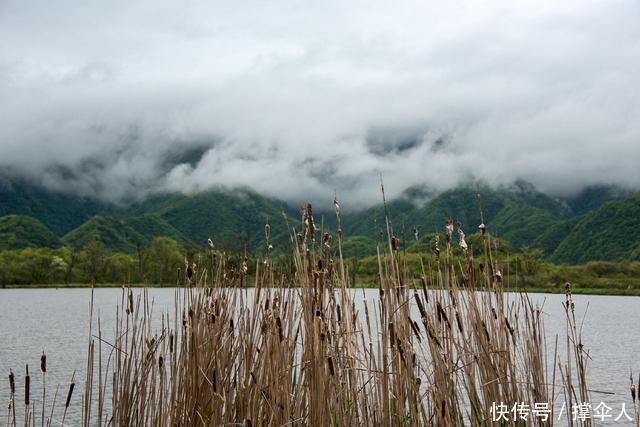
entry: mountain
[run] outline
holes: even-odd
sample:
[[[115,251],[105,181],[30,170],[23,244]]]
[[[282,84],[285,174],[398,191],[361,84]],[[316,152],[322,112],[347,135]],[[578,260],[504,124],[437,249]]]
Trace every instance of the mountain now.
[[[212,190],[192,195],[174,194],[156,196],[130,209],[129,214],[136,215],[153,212],[181,233],[189,240],[199,245],[204,245],[209,237],[224,246],[250,250],[264,241],[265,223],[270,222],[273,240],[280,241],[289,238],[282,211],[294,212],[284,202],[266,198],[248,189],[239,189],[234,191],[220,190]],[[295,225],[297,213],[289,216],[289,221]]]
[[[610,201],[625,199],[633,196],[636,192],[613,185],[597,185],[588,187],[582,190],[575,195],[565,199],[567,204],[575,215],[581,215],[596,209]]]
[[[550,258],[556,262],[575,263],[580,263],[596,259],[621,261],[628,260],[640,260],[640,196],[606,203],[596,210],[587,213],[577,221],[568,234],[560,243]]]
[[[96,200],[79,196],[49,191],[22,179],[10,177],[0,174],[0,216],[13,214],[26,215],[38,220],[57,235],[62,236],[82,224],[92,216],[97,214],[108,215],[113,213],[118,209],[114,206]]]
[[[375,244],[386,237],[385,211],[389,213],[395,235],[408,242],[413,239],[412,228],[417,225],[421,236],[443,231],[445,221],[450,218],[461,225],[468,236],[477,233],[479,224],[483,221],[491,234],[507,242],[515,252],[525,247],[542,249],[547,259],[562,263],[578,263],[594,260],[625,260],[640,259],[640,196],[614,186],[590,187],[570,197],[550,197],[523,181],[516,181],[512,185],[495,188],[475,181],[441,193],[425,188],[415,187],[405,190],[400,196],[363,210],[353,211],[344,208],[341,217],[345,246],[345,256],[363,256],[375,254]],[[265,197],[247,188],[231,190],[215,189],[195,194],[158,194],[125,207],[107,204],[91,199],[51,192],[18,179],[0,177],[0,215],[14,215],[3,220],[5,225],[0,230],[0,249],[39,246],[55,247],[64,244],[80,248],[95,239],[102,241],[109,251],[132,252],[148,243],[156,236],[167,236],[186,246],[204,247],[210,236],[218,248],[248,251],[264,248],[264,226],[268,221],[271,226],[271,242],[279,249],[288,250],[290,243],[288,229],[281,213],[287,213],[289,226],[296,227],[300,221],[299,210],[279,200]],[[319,225],[323,219],[326,229],[336,231],[337,223],[334,212],[316,207],[314,216]],[[430,243],[421,239],[422,245],[428,247]]]
[[[109,251],[118,252],[133,252],[149,243],[157,236],[164,236],[172,238],[182,244],[189,244],[190,242],[187,238],[157,215],[149,215],[124,219],[104,216],[94,216],[80,226],[64,236],[63,240],[65,244],[80,249],[93,240],[101,241]]]
[[[43,247],[54,248],[62,246],[62,241],[55,234],[39,221],[31,217],[20,215],[9,215],[0,218],[0,249],[18,249],[30,247]]]
[[[481,211],[484,222],[493,232],[508,240],[512,240],[518,246],[531,241],[547,227],[568,215],[567,209],[559,202],[531,188],[519,186],[513,188],[493,189],[485,185],[478,184],[461,187],[443,192],[421,205],[414,203],[405,195],[387,204],[396,235],[410,235],[412,229],[416,225],[421,233],[431,233],[442,230],[446,220],[450,218],[461,224],[467,234],[476,232],[481,222]],[[384,229],[384,209],[381,205],[359,212],[346,214],[342,221],[345,235],[366,235],[372,238],[377,237],[373,226],[374,222]]]

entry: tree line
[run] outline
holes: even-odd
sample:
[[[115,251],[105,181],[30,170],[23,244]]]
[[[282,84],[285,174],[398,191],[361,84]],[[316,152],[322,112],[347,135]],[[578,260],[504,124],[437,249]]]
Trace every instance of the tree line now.
[[[66,246],[57,249],[43,248],[27,248],[19,250],[8,250],[0,251],[0,286],[38,284],[63,284],[112,283],[116,284],[131,283],[166,284],[175,283],[178,269],[184,268],[185,259],[194,257],[195,252],[194,248],[184,248],[174,240],[166,237],[157,237],[144,247],[140,247],[135,253],[110,253],[100,241],[94,239],[81,248]]]

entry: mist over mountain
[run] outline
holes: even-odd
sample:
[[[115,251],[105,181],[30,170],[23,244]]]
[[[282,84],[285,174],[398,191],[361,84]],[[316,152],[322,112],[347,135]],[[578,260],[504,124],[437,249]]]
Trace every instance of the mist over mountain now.
[[[441,192],[436,192],[424,187],[412,187],[398,194],[386,190],[387,204],[378,203],[366,209],[348,209],[349,201],[341,202],[341,222],[345,238],[344,249],[345,256],[366,256],[376,254],[376,243],[386,240],[385,217],[387,213],[394,226],[394,232],[406,249],[416,245],[426,252],[432,251],[432,234],[443,231],[445,221],[450,218],[461,225],[469,237],[478,232],[478,226],[484,222],[489,232],[514,252],[532,248],[539,249],[547,260],[570,263],[604,260],[622,261],[640,260],[640,198],[638,194],[615,186],[593,186],[569,197],[550,197],[526,181],[518,181],[495,189],[482,182],[472,182]],[[231,190],[219,188],[188,194],[178,192],[157,194],[138,201],[117,205],[91,198],[52,192],[22,180],[5,178],[0,187],[0,250],[33,247],[68,247],[82,249],[94,241],[101,242],[108,251],[130,253],[148,245],[158,236],[169,237],[185,247],[205,248],[208,238],[214,238],[218,248],[234,251],[259,251],[265,247],[264,227],[267,222],[271,225],[271,241],[281,254],[291,251],[290,230],[299,226],[301,220],[299,207],[306,205],[307,200],[299,200],[297,205],[262,195],[249,188]],[[332,204],[314,203],[314,216],[319,227],[334,234],[338,227]],[[413,227],[418,230],[421,240],[413,242]]]
[[[635,189],[640,181],[640,120],[640,91],[636,78],[640,73],[640,4],[626,1],[502,2],[407,2],[402,4],[328,1],[312,5],[287,1],[239,7],[234,3],[189,2],[177,10],[173,2],[157,1],[95,3],[71,0],[60,3],[9,0],[0,5],[0,168],[51,190],[125,204],[165,191],[189,194],[220,187],[248,187],[265,196],[282,198],[291,203],[309,199],[329,204],[335,190],[350,206],[367,207],[377,203],[380,174],[396,195],[410,187],[426,187],[438,193],[478,179],[496,188],[522,178],[549,196],[567,197],[595,184]]]

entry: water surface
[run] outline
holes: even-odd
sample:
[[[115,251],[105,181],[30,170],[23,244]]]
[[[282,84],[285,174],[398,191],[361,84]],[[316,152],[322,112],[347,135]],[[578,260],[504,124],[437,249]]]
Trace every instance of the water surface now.
[[[39,367],[40,355],[43,350],[47,353],[48,370],[47,375],[48,393],[53,393],[56,383],[61,387],[58,406],[63,401],[72,373],[77,369],[77,388],[67,421],[67,425],[77,425],[81,406],[80,393],[84,382],[83,375],[86,359],[89,324],[90,289],[52,289],[0,289],[0,385],[0,426],[5,424],[8,398],[8,369],[14,370],[20,398],[17,408],[23,411],[22,398],[25,364],[29,364],[32,384],[32,396],[39,408],[40,371]],[[633,412],[629,389],[629,373],[632,369],[635,375],[640,372],[640,335],[637,330],[640,323],[640,299],[636,297],[575,295],[576,315],[584,321],[582,325],[583,341],[592,358],[588,367],[588,380],[593,405],[602,401],[612,408],[611,413],[617,416],[624,401],[632,417]],[[551,294],[533,294],[532,299],[539,303],[544,303],[545,323],[549,340],[548,348],[552,353],[555,334],[563,335],[565,331],[563,302],[565,295]],[[122,290],[114,288],[94,289],[94,318],[100,317],[105,338],[110,339],[115,318],[115,309],[122,299]],[[152,288],[147,291],[154,300],[156,314],[167,311],[172,312],[175,290]],[[369,301],[378,299],[378,291],[374,289],[357,290],[356,307],[361,306],[363,291]],[[54,419],[59,420],[61,414],[56,413]],[[628,423],[618,422],[614,425],[624,425]],[[566,420],[557,424],[564,425]]]

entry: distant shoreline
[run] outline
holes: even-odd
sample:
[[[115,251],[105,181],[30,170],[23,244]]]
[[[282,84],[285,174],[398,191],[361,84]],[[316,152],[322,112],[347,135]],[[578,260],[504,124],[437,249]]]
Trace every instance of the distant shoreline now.
[[[591,288],[582,288],[575,286],[571,289],[573,294],[586,295],[619,296],[640,296],[640,289],[623,289]],[[0,288],[0,290],[23,289],[68,289],[91,288],[91,284],[74,283],[72,284],[53,284],[45,285],[41,284],[33,285],[6,285]],[[564,293],[564,289],[559,287],[529,287],[525,288],[509,287],[503,290],[511,293],[525,291],[528,293],[536,293],[559,294]],[[161,289],[163,288],[172,289],[177,286],[168,284],[164,285],[152,284],[132,284],[125,287],[138,288],[145,288]],[[97,289],[121,288],[125,285],[110,283],[103,283],[94,285]],[[366,286],[358,285],[352,289],[375,289],[377,286]],[[253,288],[252,284],[246,288]]]

